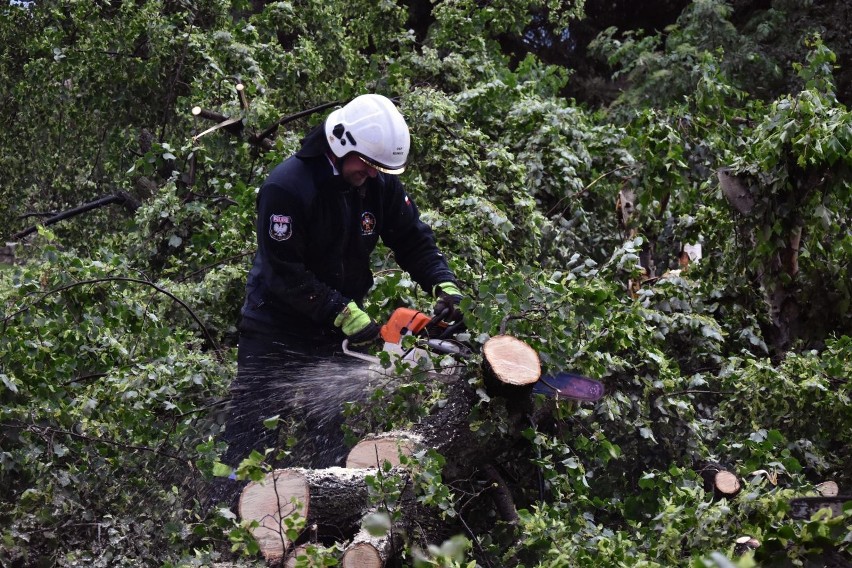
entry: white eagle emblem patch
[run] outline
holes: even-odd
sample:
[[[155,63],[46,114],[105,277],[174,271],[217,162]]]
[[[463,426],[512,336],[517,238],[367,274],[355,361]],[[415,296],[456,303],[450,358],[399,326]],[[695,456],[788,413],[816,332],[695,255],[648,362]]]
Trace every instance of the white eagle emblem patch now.
[[[283,241],[288,239],[292,234],[292,224],[291,217],[278,214],[274,214],[270,216],[269,235],[274,241]]]

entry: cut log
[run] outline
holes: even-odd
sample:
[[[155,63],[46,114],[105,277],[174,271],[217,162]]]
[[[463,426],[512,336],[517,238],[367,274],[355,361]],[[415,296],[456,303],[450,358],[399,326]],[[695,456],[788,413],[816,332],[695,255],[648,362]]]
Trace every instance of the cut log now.
[[[756,549],[760,546],[760,541],[751,536],[746,535],[736,539],[734,550],[735,555],[740,556]]]
[[[699,472],[703,479],[705,491],[712,492],[716,499],[726,498],[730,498],[736,495],[741,489],[742,485],[737,475],[727,470],[721,465],[713,463],[706,466]]]
[[[718,471],[714,478],[714,487],[717,492],[723,496],[727,497],[731,497],[735,495],[740,491],[741,487],[740,481],[736,475],[728,471]]]
[[[382,568],[393,554],[394,545],[392,532],[378,536],[372,536],[368,530],[362,528],[344,552],[342,559],[342,568]]]
[[[409,432],[390,432],[384,434],[374,435],[361,440],[348,454],[346,462],[346,468],[378,468],[388,461],[393,468],[400,465],[400,455],[411,457],[416,449],[422,445],[422,439],[419,435]]]
[[[381,568],[384,564],[386,559],[374,545],[368,542],[359,542],[346,549],[344,553],[342,561],[343,568]]]
[[[259,525],[251,531],[267,561],[276,561],[281,559],[291,545],[282,528],[282,518],[296,514],[305,517],[308,510],[310,495],[308,485],[303,474],[293,470],[276,470],[269,473],[262,481],[249,483],[242,491],[239,503],[239,512],[241,519],[258,521]]]
[[[541,375],[541,367],[538,353],[523,341],[508,335],[497,335],[487,340],[483,346],[482,353],[488,369],[499,382],[505,385],[520,386],[526,386],[535,383]]]
[[[399,531],[424,542],[441,542],[451,536],[453,529],[437,508],[419,504],[407,475],[388,475],[382,481],[384,489],[390,494],[398,494],[399,498],[391,505],[402,514],[395,524],[399,529],[380,537],[371,536],[362,526],[367,516],[375,511],[368,495],[367,476],[377,476],[375,469],[330,468],[322,470],[293,469],[276,470],[268,474],[262,482],[253,482],[246,486],[240,499],[239,514],[243,521],[257,520],[260,526],[252,531],[267,562],[277,562],[288,557],[294,545],[298,546],[309,538],[325,544],[353,540],[346,552],[348,558],[343,566],[382,566],[391,557],[396,544],[393,539]],[[305,519],[306,525],[311,527],[310,535],[304,533],[291,543],[279,527],[287,527],[286,517],[296,515]]]
[[[273,470],[262,481],[249,483],[241,493],[238,509],[240,518],[248,521],[257,520],[260,526],[251,530],[267,560],[281,559],[291,544],[281,528],[283,519],[289,516],[304,518],[308,525],[317,525],[317,537],[334,540],[345,540],[358,531],[360,521],[368,505],[368,491],[365,479],[367,475],[375,475],[371,470],[336,468],[313,470],[297,468]]]
[[[833,481],[825,481],[815,486],[817,490],[823,497],[836,497],[839,493],[839,488],[837,483]]]

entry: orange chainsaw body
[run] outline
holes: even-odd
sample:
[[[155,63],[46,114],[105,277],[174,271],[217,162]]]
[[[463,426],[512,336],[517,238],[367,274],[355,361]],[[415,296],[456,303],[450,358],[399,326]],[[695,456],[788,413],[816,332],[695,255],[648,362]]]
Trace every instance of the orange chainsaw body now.
[[[396,344],[400,343],[402,336],[409,334],[418,334],[430,323],[431,319],[423,313],[411,308],[400,307],[396,309],[388,320],[381,328],[381,337],[387,342]]]

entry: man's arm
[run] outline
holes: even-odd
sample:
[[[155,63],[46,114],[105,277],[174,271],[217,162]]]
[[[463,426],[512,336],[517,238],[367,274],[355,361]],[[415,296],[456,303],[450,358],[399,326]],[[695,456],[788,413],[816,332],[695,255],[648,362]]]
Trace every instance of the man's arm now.
[[[262,277],[274,302],[321,324],[333,325],[334,320],[350,300],[334,289],[323,283],[306,267],[307,229],[310,220],[309,203],[293,188],[281,184],[267,182],[262,186],[257,199],[257,222],[256,229],[259,254],[263,260]]]
[[[457,279],[449,267],[445,257],[437,247],[432,229],[420,219],[418,208],[405,191],[401,184],[395,176],[386,176],[385,226],[381,236],[383,240],[394,252],[398,264],[411,275],[413,279],[431,294],[436,295],[436,288],[439,284],[448,282],[455,283]]]

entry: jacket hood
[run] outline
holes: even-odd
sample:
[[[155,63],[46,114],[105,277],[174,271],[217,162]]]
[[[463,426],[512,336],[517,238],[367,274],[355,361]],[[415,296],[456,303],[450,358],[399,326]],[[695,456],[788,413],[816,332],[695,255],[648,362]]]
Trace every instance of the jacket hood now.
[[[300,141],[302,145],[295,155],[301,158],[308,158],[322,156],[329,152],[330,148],[325,136],[323,124],[322,123],[315,127]]]

